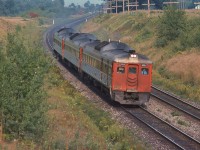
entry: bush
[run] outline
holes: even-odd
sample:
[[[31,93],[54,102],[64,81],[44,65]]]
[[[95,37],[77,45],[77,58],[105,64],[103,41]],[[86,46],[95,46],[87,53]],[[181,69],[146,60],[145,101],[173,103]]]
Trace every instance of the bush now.
[[[142,30],[141,31],[136,37],[135,40],[137,42],[141,42],[151,37],[152,36],[152,32],[147,28],[145,28]]]
[[[39,24],[40,26],[44,25],[44,20],[41,18],[39,18]]]

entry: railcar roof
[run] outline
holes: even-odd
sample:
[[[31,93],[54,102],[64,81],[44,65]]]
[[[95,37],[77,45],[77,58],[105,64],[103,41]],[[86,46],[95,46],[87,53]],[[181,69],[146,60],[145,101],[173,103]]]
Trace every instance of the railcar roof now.
[[[89,44],[93,41],[90,39],[84,38],[82,39],[74,40],[74,44],[79,45],[77,46],[83,47],[87,44]]]
[[[107,42],[95,43],[91,44],[91,43],[86,45],[85,50],[86,51],[87,51],[94,55],[99,56],[97,55],[102,56],[107,59],[113,61],[123,63],[146,63],[151,64],[152,62],[144,55],[136,53],[133,53],[138,57],[134,58],[130,57],[130,55],[134,52],[132,48],[127,45],[127,44],[116,41],[111,41],[113,42]]]
[[[112,41],[108,43],[108,44],[101,48],[101,51],[105,51],[113,49],[120,49],[126,51],[133,50],[133,48],[129,47],[127,44],[116,41]]]
[[[61,28],[61,29],[57,31],[59,37],[60,36],[62,35],[63,36],[68,35],[69,36],[75,33],[76,33],[78,32],[71,28],[63,27],[65,28]]]
[[[84,39],[93,40],[97,40],[97,39],[93,34],[85,33],[77,33],[73,35],[70,37],[70,40],[74,40],[72,41],[77,40]]]
[[[146,56],[141,54],[135,53],[135,50],[126,44],[118,41],[109,41],[111,42],[106,41],[102,41],[102,42],[96,38],[93,34],[87,33],[79,33],[73,29],[64,27],[57,32],[59,37],[62,37],[61,36],[65,38],[65,40],[73,42],[76,45],[80,47],[83,47],[85,52],[86,51],[88,52],[92,55],[94,55],[100,59],[102,57],[111,61],[113,61],[121,63],[144,63],[151,64],[152,62]],[[133,54],[137,57],[130,57],[132,53]]]

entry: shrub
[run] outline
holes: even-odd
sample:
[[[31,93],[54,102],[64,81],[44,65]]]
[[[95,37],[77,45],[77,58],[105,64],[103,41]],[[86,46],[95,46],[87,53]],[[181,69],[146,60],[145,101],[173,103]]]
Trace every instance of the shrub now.
[[[163,47],[167,45],[167,40],[164,38],[157,38],[154,44],[155,47]]]
[[[39,18],[38,22],[39,20],[39,24],[40,26],[44,25],[44,20],[42,18]]]
[[[180,34],[184,32],[186,28],[186,19],[187,19],[184,11],[178,10],[172,7],[166,7],[168,8],[164,10],[164,14],[163,15],[160,19],[157,26],[157,31],[158,39],[162,39],[159,45],[159,43],[156,45],[158,46],[160,45],[162,47],[166,45],[168,43],[165,41],[171,41],[177,39],[180,35]],[[166,42],[161,42],[164,41]]]
[[[147,28],[145,28],[142,30],[141,31],[135,39],[136,42],[141,42],[151,37],[152,36],[152,32]]]
[[[187,123],[186,122],[182,120],[178,120],[177,123],[184,126],[187,126]]]
[[[174,112],[171,112],[171,114],[173,117],[176,116],[180,116],[180,113],[176,111],[172,111]]]

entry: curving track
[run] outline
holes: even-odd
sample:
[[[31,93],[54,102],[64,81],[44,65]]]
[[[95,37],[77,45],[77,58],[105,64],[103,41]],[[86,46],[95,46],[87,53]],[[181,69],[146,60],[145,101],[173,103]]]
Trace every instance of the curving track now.
[[[47,41],[45,41],[48,47],[52,50],[53,50],[53,33],[58,30],[62,27],[66,27],[73,28],[79,25],[87,20],[90,19],[96,15],[89,15],[91,16],[87,16],[82,18],[76,19],[70,22],[71,23],[67,22],[60,25],[54,26],[47,30],[46,34],[45,35],[45,40]]]
[[[185,113],[200,121],[200,109],[196,107],[189,104],[190,103],[185,102],[182,100],[176,97],[171,94],[160,89],[154,86],[152,86],[152,91],[151,96],[155,97],[161,101],[176,108]]]

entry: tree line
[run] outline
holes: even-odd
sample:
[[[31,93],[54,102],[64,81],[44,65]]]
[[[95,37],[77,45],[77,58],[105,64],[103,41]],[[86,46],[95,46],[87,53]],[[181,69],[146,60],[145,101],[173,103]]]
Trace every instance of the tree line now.
[[[30,10],[39,9],[43,10],[47,10],[55,12],[60,11],[63,7],[64,9],[64,0],[53,0],[55,1],[49,0],[0,0],[0,16],[12,16],[17,15],[23,12]]]

